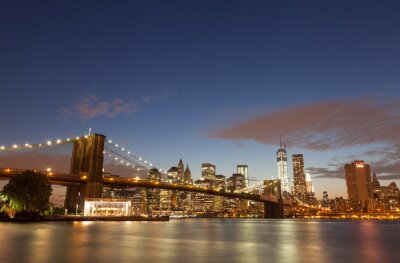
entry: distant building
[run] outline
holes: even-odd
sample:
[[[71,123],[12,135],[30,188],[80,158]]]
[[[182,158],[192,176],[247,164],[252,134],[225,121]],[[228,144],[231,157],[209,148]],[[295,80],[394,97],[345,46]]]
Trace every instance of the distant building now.
[[[214,164],[208,163],[202,163],[202,178],[206,180],[216,181],[215,180],[216,170],[216,166]]]
[[[237,165],[237,174],[241,174],[244,175],[245,179],[245,187],[248,187],[249,186],[248,169],[248,165]]]
[[[214,209],[214,197],[213,195],[205,194],[207,193],[194,192],[192,196],[193,209],[195,212],[198,211],[213,211]],[[215,182],[216,181],[212,180],[205,179],[195,180],[194,184],[199,187],[213,188]]]
[[[321,203],[321,206],[324,208],[330,208],[331,201],[330,200],[328,196],[328,195],[327,191],[323,191],[323,195]]]
[[[147,200],[146,204],[147,212],[150,214],[161,210],[161,202],[160,189],[153,188],[149,188],[145,191],[147,191]],[[148,175],[148,179],[151,180],[156,181],[160,181],[161,179],[161,173],[155,168],[149,170]]]
[[[215,185],[215,189],[222,190],[226,190],[226,179],[224,175],[216,175]]]
[[[314,191],[312,182],[311,178],[310,173],[306,172],[306,189],[307,193],[313,193]]]
[[[294,154],[293,156],[292,154],[293,171],[294,187],[293,192],[294,196],[302,200],[304,197],[307,191],[306,181],[304,167],[304,161],[303,154]]]
[[[365,163],[361,159],[350,164],[346,164],[344,167],[345,169],[346,185],[347,187],[348,199],[358,202],[361,202],[361,207],[366,208],[368,200],[372,198],[371,179],[371,174],[369,165]]]
[[[243,174],[241,174],[235,173],[237,174],[233,174],[232,177],[228,178],[227,183],[227,190],[230,192],[235,192],[233,191],[239,190],[245,188],[245,178]]]
[[[185,181],[184,178],[184,165],[182,159],[180,159],[177,167],[177,179],[178,183],[183,183]]]
[[[290,192],[290,188],[289,184],[288,175],[287,158],[286,145],[283,145],[281,140],[280,143],[280,147],[277,152],[276,154],[277,160],[278,173],[278,177],[281,181],[281,189],[282,193],[285,192]]]
[[[177,183],[178,181],[178,167],[174,166],[172,167],[167,171],[168,179],[171,183]]]
[[[189,166],[187,163],[186,168],[184,172],[184,180],[186,184],[193,184],[193,182],[191,176],[191,172],[189,168]]]
[[[386,212],[397,211],[400,207],[400,191],[395,182],[391,182],[388,186],[380,186],[380,185],[373,188],[373,200],[374,212],[381,212],[385,213]]]
[[[371,185],[371,189],[372,191],[376,188],[380,187],[380,183],[378,179],[377,178],[376,174],[374,172],[372,179]]]

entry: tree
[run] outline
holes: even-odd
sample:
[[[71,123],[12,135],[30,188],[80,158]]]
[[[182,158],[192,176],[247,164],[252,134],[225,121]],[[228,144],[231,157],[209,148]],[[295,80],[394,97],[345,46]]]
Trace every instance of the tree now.
[[[40,212],[44,211],[48,208],[49,204],[49,199],[52,192],[52,188],[48,181],[46,176],[42,174],[29,170],[27,170],[21,174],[13,177],[10,180],[3,188],[1,194],[5,200],[6,199],[10,206],[17,211],[35,211]]]

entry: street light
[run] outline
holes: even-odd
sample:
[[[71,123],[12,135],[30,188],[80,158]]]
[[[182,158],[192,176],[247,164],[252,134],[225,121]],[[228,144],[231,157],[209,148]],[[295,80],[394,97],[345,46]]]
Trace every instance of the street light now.
[[[78,200],[76,206],[76,215],[78,215],[78,210],[80,199],[80,192],[78,192]]]

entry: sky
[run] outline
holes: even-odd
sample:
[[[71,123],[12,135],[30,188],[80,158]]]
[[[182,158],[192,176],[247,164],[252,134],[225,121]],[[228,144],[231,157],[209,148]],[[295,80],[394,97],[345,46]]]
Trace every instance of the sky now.
[[[0,6],[0,115],[1,127],[0,145],[31,143],[86,134],[89,128],[149,159],[158,167],[166,169],[177,164],[180,158],[190,166],[194,179],[200,178],[202,161],[216,164],[217,174],[228,176],[235,172],[237,164],[249,164],[249,177],[259,180],[277,177],[276,154],[281,134],[289,155],[303,153],[306,170],[310,172],[318,198],[327,190],[330,197],[346,196],[343,165],[362,158],[369,164],[385,186],[394,181],[400,184],[400,23],[399,1],[139,1],[61,1],[1,1]],[[3,156],[0,166],[7,166],[9,158]],[[292,178],[292,165],[289,159],[289,177]]]

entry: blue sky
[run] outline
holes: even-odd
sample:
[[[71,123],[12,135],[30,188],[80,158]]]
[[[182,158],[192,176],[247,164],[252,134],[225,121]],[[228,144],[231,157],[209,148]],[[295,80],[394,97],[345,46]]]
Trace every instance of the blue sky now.
[[[0,120],[5,125],[1,132],[0,144],[35,142],[86,133],[88,128],[109,136],[165,168],[176,164],[180,158],[189,163],[195,178],[199,176],[201,162],[214,162],[217,166],[217,172],[229,176],[235,171],[236,163],[248,164],[250,176],[260,179],[276,176],[275,154],[281,133],[287,139],[289,154],[304,153],[306,167],[310,169],[318,196],[326,189],[332,195],[347,196],[340,168],[359,157],[371,163],[380,176],[388,176],[399,183],[400,165],[397,157],[383,163],[382,156],[392,151],[398,156],[399,109],[397,104],[400,93],[400,29],[399,4],[395,1],[298,1],[122,1],[118,3],[107,1],[15,1],[0,3],[0,59],[0,85],[1,89]],[[322,131],[315,125],[331,113],[323,105],[336,105],[343,110],[337,112]],[[294,116],[304,106],[308,112],[322,113],[318,117],[311,114],[306,122],[300,114],[293,121],[278,116]],[[328,148],[309,147],[317,141],[309,135],[331,140]],[[254,126],[244,134],[235,129],[251,121]],[[363,115],[363,111],[372,113],[371,120]],[[362,130],[344,128],[363,126]],[[350,105],[361,105],[355,111]],[[294,126],[288,125],[288,121],[297,122]],[[335,121],[343,117],[346,123]],[[375,154],[364,154],[375,149]],[[354,114],[361,117],[346,118]]]

